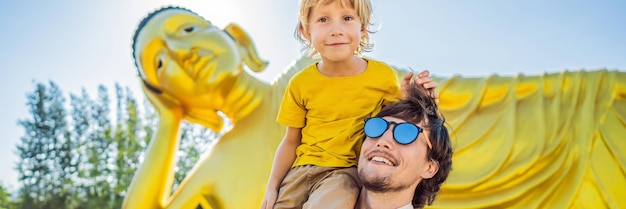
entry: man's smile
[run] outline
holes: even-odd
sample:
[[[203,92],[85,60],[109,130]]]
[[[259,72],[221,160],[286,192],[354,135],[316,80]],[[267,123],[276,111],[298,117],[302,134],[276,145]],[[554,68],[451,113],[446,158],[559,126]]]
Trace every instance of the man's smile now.
[[[390,166],[396,166],[397,164],[397,160],[387,152],[381,151],[376,150],[371,152],[367,155],[367,160],[371,162],[382,163],[383,163]]]

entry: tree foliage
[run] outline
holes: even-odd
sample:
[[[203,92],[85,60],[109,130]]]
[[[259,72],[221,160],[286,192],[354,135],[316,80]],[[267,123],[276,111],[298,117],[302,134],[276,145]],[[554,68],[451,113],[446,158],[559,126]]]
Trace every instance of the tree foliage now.
[[[11,201],[10,197],[11,195],[9,191],[5,188],[3,184],[0,183],[0,209],[12,209],[17,208],[16,202],[12,201]]]
[[[120,208],[134,172],[142,161],[143,153],[149,141],[153,136],[158,118],[152,106],[146,100],[142,105],[129,89],[116,84],[114,101],[110,99],[108,89],[100,84],[95,98],[91,98],[85,89],[78,94],[69,93],[69,104],[58,85],[51,81],[47,83],[36,83],[34,92],[28,92],[26,104],[31,115],[17,123],[26,130],[16,147],[19,159],[15,168],[18,172],[19,182],[19,189],[14,197],[19,197],[13,200],[5,188],[0,185],[0,209],[9,208],[66,208],[70,209],[91,208]],[[178,160],[175,172],[175,187],[179,184],[188,172],[198,160],[201,154],[218,135],[198,125],[184,123],[181,128],[181,144],[177,156]]]

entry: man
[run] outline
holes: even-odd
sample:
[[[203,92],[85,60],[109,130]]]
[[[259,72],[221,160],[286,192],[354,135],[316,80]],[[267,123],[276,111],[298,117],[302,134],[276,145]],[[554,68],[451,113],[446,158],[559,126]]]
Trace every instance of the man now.
[[[358,176],[363,186],[355,208],[402,208],[422,208],[426,204],[431,205],[434,200],[441,185],[445,180],[450,172],[452,163],[451,159],[453,151],[447,129],[444,125],[445,120],[439,112],[436,101],[421,88],[416,85],[412,85],[406,98],[398,102],[385,107],[375,117],[367,119],[364,128],[366,138],[362,146],[358,167]]]

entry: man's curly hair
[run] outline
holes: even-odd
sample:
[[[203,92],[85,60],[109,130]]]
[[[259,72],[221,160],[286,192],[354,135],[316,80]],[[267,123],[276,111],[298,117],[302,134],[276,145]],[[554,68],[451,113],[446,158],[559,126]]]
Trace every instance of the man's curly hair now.
[[[414,208],[422,208],[426,204],[431,205],[434,201],[442,183],[445,181],[449,173],[452,169],[452,159],[453,149],[447,127],[445,125],[445,119],[439,110],[436,100],[431,97],[422,87],[412,82],[409,88],[407,97],[397,102],[384,107],[377,115],[377,117],[389,116],[404,120],[408,122],[417,123],[424,121],[424,124],[422,128],[430,130],[429,138],[432,145],[432,149],[428,149],[427,154],[428,159],[436,163],[439,167],[437,172],[431,179],[423,179],[416,187],[412,202]]]

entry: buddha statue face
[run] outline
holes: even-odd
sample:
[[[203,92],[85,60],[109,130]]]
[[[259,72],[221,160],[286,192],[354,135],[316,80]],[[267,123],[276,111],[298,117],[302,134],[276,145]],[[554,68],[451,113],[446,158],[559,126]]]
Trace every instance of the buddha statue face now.
[[[220,111],[232,119],[236,119],[245,113],[249,112],[250,108],[243,112],[232,107],[242,108],[242,104],[232,104],[237,99],[234,95],[245,98],[245,87],[236,85],[243,85],[240,80],[244,64],[252,71],[259,72],[265,69],[267,62],[259,58],[253,42],[246,32],[236,24],[230,24],[223,29],[219,29],[206,20],[191,11],[182,8],[168,7],[153,12],[141,21],[135,33],[133,43],[133,54],[140,78],[145,86],[150,92],[146,92],[179,105],[183,112],[185,119],[201,124],[216,131],[220,131],[224,120],[216,113]],[[249,102],[242,100],[238,103],[244,103]]]
[[[236,42],[230,34],[216,27],[191,11],[177,8],[166,8],[153,13],[142,22],[136,32],[133,47],[133,54],[141,78],[147,86],[154,91],[174,98],[186,109],[219,109],[225,94],[229,92],[237,77],[242,71],[242,58]]]

